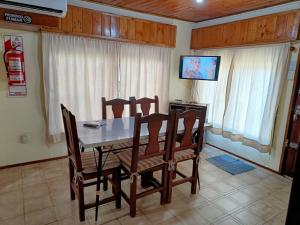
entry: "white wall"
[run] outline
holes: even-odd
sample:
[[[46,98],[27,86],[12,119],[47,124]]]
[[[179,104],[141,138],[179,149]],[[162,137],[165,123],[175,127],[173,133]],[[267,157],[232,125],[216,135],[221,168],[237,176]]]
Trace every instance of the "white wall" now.
[[[170,97],[169,95],[170,100],[180,99],[185,100],[191,100],[191,94],[190,90],[191,90],[192,81],[188,80],[179,79],[179,64],[180,56],[182,55],[186,55],[190,54],[190,50],[191,30],[191,23],[180,21],[177,20],[175,24],[177,27],[176,47],[174,50],[172,55],[173,59],[170,81]]]
[[[227,138],[221,137],[223,136],[213,134],[210,132],[207,133],[207,143],[211,144],[223,149],[241,156],[252,161],[279,172],[283,145],[288,112],[292,91],[293,84],[293,80],[295,73],[295,67],[297,60],[300,44],[296,45],[298,51],[293,52],[291,57],[291,61],[288,74],[286,74],[286,77],[282,92],[275,124],[274,134],[273,145],[272,149],[270,153],[262,153],[255,149],[250,147],[246,146],[239,142],[234,142]]]
[[[0,166],[37,160],[65,155],[67,150],[63,144],[48,146],[45,143],[45,124],[43,114],[41,99],[41,73],[42,69],[41,46],[41,38],[39,33],[19,31],[4,29],[0,29],[0,51],[3,55],[3,34],[15,34],[23,36],[24,44],[28,94],[28,97],[7,97],[7,84],[6,71],[4,65],[3,58],[0,56],[0,142],[1,146],[0,157]],[[30,135],[30,140],[28,144],[20,144],[20,135],[24,134]]]

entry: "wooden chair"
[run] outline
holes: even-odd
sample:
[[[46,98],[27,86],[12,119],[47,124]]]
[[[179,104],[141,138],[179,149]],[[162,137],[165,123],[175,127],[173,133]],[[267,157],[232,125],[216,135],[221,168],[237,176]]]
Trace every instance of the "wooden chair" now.
[[[170,154],[169,152],[171,143],[172,130],[174,122],[175,114],[173,111],[170,115],[158,114],[158,113],[149,115],[142,118],[140,113],[136,114],[135,119],[133,142],[133,148],[129,150],[118,153],[117,155],[121,162],[122,168],[130,178],[130,194],[129,198],[122,190],[122,195],[129,204],[130,206],[130,216],[135,218],[136,212],[136,200],[147,195],[157,192],[161,192],[161,204],[166,203],[167,197],[167,188],[168,158]],[[148,190],[137,194],[137,177],[146,173],[156,171],[162,171],[162,176],[161,183],[152,176],[150,177],[153,187]],[[146,145],[140,145],[141,127],[144,126],[148,127],[149,135],[149,143]],[[160,143],[158,139],[159,132],[164,121],[167,122],[166,134],[166,140],[164,143]]]
[[[206,109],[199,111],[195,110],[191,110],[187,111],[181,113],[177,111],[174,125],[172,142],[169,159],[172,164],[171,169],[168,176],[168,203],[172,202],[171,201],[172,195],[172,187],[188,182],[192,183],[191,184],[191,194],[195,194],[197,188],[198,170],[198,166],[200,158],[200,152],[202,148],[202,142],[204,130],[205,117],[206,113]],[[177,168],[177,164],[186,160],[190,160],[193,162],[192,167],[192,176],[187,176],[181,172]],[[183,123],[185,129],[182,133],[178,133],[178,129],[179,121]],[[178,175],[182,178],[175,180],[176,176],[174,176],[174,173]],[[194,133],[197,133],[197,138],[193,138],[195,137]],[[194,127],[197,125],[196,132]],[[200,180],[199,183],[200,186]]]
[[[122,116],[124,112],[124,108],[127,104],[128,105],[130,110],[130,101],[124,99],[120,99],[118,98],[107,101],[105,97],[102,97],[102,119],[107,119],[107,110],[108,106],[112,106],[111,107],[113,113],[113,117],[116,118],[122,118]]]
[[[84,187],[93,185],[97,185],[95,181],[88,181],[97,178],[98,172],[97,167],[99,156],[99,151],[94,151],[80,152],[79,146],[79,142],[77,133],[76,122],[75,116],[70,112],[61,104],[61,109],[62,113],[68,151],[69,162],[70,188],[71,200],[75,200],[75,197],[77,197],[79,204],[79,213],[80,221],[85,221],[85,209],[95,207],[96,203],[85,204],[84,197]],[[121,207],[121,186],[120,175],[121,171],[120,162],[117,157],[113,154],[104,154],[102,158],[107,160],[102,161],[102,175],[107,176],[112,175],[112,179],[110,180],[112,183],[114,196],[101,200],[100,205],[111,201],[115,201],[117,209]]]
[[[137,106],[139,105],[141,109],[143,117],[144,116],[149,115],[151,107],[151,104],[154,104],[155,106],[155,113],[159,113],[159,101],[158,96],[154,96],[156,97],[153,99],[145,97],[137,100],[136,101],[135,97],[130,97],[130,106],[131,116],[135,116],[137,112]]]

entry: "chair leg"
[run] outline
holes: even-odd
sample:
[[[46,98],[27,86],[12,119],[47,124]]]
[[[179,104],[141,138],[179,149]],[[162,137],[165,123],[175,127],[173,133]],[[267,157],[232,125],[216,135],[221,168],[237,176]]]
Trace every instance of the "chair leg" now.
[[[195,157],[193,160],[193,167],[192,176],[193,178],[191,188],[191,194],[196,194],[197,186],[198,169],[197,159]]]
[[[106,191],[108,190],[108,179],[105,175],[105,177],[103,177],[103,190]]]
[[[167,189],[167,203],[171,203],[172,195],[173,183],[174,175],[172,174],[176,173],[172,171],[168,171],[168,177],[167,186],[168,184]]]
[[[136,215],[136,202],[137,198],[136,200],[137,183],[137,177],[135,176],[133,176],[133,179],[131,184],[130,185],[130,215],[131,217],[135,217]]]
[[[69,178],[70,192],[70,196],[71,200],[75,200],[75,193],[73,189],[72,184],[74,177],[74,168],[69,160]]]
[[[116,203],[115,201],[116,207],[117,209],[121,208],[121,169],[118,169],[116,173],[115,179],[114,183],[115,181],[115,193],[114,193],[116,197]]]
[[[160,204],[162,205],[167,203],[168,187],[168,167],[166,164],[162,171],[162,178],[161,183],[162,181],[163,191],[162,190],[161,195]]]
[[[79,209],[79,213],[80,221],[84,221],[85,220],[85,216],[84,199],[84,188],[83,183],[82,181],[78,181],[78,195]]]

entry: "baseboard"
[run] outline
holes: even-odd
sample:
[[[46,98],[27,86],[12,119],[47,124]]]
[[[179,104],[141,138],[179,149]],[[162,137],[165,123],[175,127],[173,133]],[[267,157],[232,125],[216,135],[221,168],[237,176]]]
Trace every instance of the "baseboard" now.
[[[67,158],[67,156],[62,156],[58,157],[50,158],[45,159],[32,161],[23,163],[13,164],[5,166],[0,166],[0,170],[3,169],[5,169],[15,167],[29,165],[39,163],[50,161],[62,159]]]
[[[282,175],[281,173],[270,168],[266,167],[262,165],[252,161],[241,156],[226,150],[216,146],[212,144],[206,143],[205,144],[218,149],[224,152],[234,156],[243,160],[251,163],[257,166],[272,172],[277,174]]]

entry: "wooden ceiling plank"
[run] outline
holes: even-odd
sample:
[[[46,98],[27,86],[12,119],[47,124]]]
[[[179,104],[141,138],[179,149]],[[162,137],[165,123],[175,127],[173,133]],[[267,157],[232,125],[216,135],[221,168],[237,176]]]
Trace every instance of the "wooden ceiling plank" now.
[[[194,22],[198,22],[206,20],[213,19],[236,14],[249,11],[273,6],[286,3],[296,1],[294,0],[270,0],[266,1],[258,0],[205,0],[201,3],[196,3],[196,0],[138,0],[85,0],[88,1],[103,4],[111,6],[144,13],[187,21]],[[209,15],[206,13],[209,12]]]

